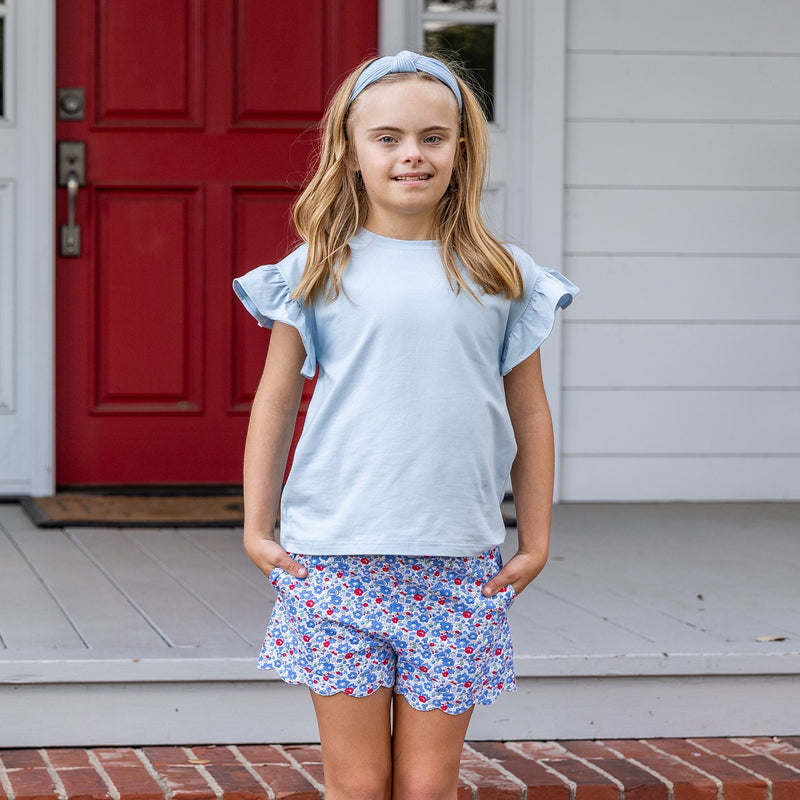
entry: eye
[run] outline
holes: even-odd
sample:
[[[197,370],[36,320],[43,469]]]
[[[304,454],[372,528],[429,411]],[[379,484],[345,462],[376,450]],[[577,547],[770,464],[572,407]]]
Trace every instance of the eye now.
[[[379,137],[378,141],[381,143],[388,143],[386,144],[392,143],[395,141],[394,137],[393,137],[389,135],[382,135],[384,136]]]
[[[432,135],[424,139],[425,143],[437,144],[442,141],[442,137],[438,135]]]

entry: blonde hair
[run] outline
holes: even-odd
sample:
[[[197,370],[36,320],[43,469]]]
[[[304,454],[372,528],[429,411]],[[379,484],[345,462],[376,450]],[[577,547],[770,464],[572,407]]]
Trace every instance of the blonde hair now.
[[[312,303],[324,290],[327,299],[335,299],[340,291],[343,273],[350,257],[349,242],[366,220],[370,208],[363,185],[347,165],[349,150],[347,127],[351,93],[360,73],[370,61],[366,61],[348,76],[334,95],[321,124],[321,151],[318,164],[311,180],[295,204],[294,220],[297,231],[308,244],[306,263],[302,277],[292,296]],[[489,140],[487,121],[479,101],[469,84],[454,71],[462,95],[461,132],[466,146],[456,159],[450,186],[435,209],[433,231],[448,278],[455,292],[464,289],[474,295],[456,259],[460,260],[472,281],[487,294],[503,294],[511,298],[521,297],[523,289],[521,273],[512,255],[488,230],[481,216],[480,203],[488,164]],[[389,74],[372,85],[404,79],[438,80],[425,72]]]

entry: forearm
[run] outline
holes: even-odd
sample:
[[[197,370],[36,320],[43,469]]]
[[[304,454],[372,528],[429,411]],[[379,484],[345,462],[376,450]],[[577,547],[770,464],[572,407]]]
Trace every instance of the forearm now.
[[[542,566],[546,562],[549,548],[554,476],[554,441],[551,415],[545,401],[528,413],[516,419],[514,427],[518,450],[511,472],[511,478],[516,510],[519,550],[530,553],[542,561]]]
[[[276,564],[274,558],[280,556],[272,546],[283,478],[304,383],[300,370],[306,353],[296,329],[275,322],[262,376],[253,402],[245,447],[243,484],[244,490],[244,546],[251,558],[263,569],[268,570]]]
[[[277,398],[266,380],[262,381],[253,403],[245,448],[243,477],[244,501],[245,537],[271,535],[274,531],[280,499],[283,478],[290,448],[302,389],[302,382],[298,382],[297,390],[291,397]]]

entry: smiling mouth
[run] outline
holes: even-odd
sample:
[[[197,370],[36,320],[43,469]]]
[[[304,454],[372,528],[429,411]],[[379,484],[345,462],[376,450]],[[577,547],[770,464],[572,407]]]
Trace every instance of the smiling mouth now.
[[[430,175],[412,175],[410,176],[396,176],[393,180],[401,182],[406,182],[427,181],[430,177]]]

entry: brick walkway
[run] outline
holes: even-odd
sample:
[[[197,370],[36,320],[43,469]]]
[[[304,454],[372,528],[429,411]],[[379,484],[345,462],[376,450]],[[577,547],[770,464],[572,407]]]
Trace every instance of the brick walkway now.
[[[511,800],[518,797],[533,800],[796,800],[800,797],[800,737],[778,738],[763,737],[730,739],[676,739],[550,742],[471,742],[464,747],[458,800]],[[257,800],[266,797],[278,800],[319,800],[323,781],[319,746],[220,746],[113,748],[0,750],[0,800],[101,800],[108,797],[117,800],[214,800]]]

